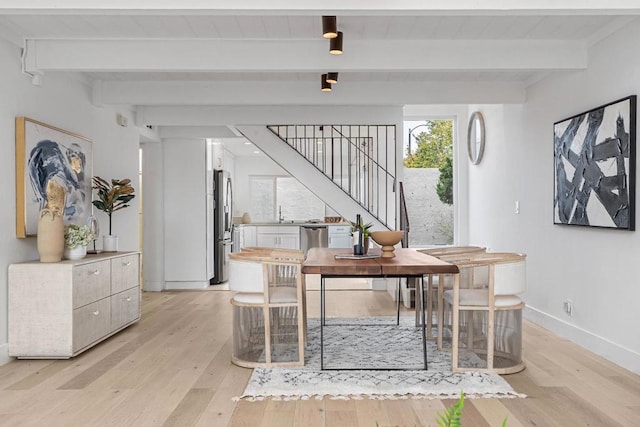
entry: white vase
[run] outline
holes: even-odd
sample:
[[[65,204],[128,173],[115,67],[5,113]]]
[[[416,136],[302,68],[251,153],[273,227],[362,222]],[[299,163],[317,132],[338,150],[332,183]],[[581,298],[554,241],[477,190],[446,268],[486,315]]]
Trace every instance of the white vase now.
[[[118,236],[116,235],[104,235],[103,238],[103,251],[108,252],[117,252],[118,250]]]
[[[70,260],[76,260],[81,259],[85,257],[87,253],[87,247],[81,245],[74,248],[70,248],[65,246],[63,255],[65,259]]]

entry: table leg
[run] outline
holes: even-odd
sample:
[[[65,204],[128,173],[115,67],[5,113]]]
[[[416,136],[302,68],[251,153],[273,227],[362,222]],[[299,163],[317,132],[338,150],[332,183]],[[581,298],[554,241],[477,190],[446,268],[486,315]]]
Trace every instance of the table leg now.
[[[396,325],[399,325],[400,311],[401,290],[401,278],[398,278],[397,281],[397,318]]]
[[[425,371],[428,369],[427,358],[427,344],[426,329],[425,308],[426,304],[424,292],[424,276],[421,276],[420,281],[420,288],[421,310],[421,322],[423,346],[424,366]]]
[[[325,322],[325,278],[321,275],[321,310],[320,317],[321,315],[320,322],[320,336],[321,340],[320,344],[321,356],[321,370],[325,369],[324,368],[323,361],[324,361],[323,356],[323,329]]]

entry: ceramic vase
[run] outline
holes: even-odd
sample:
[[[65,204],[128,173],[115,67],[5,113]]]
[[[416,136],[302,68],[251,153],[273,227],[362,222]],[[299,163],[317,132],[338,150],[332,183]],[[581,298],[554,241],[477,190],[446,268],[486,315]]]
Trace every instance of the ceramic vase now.
[[[64,226],[62,217],[59,211],[46,208],[39,213],[37,232],[37,247],[40,257],[40,262],[46,263],[51,262],[58,262],[62,260],[64,249]]]
[[[65,259],[72,260],[76,260],[81,259],[85,257],[87,253],[87,247],[82,245],[74,248],[65,247],[63,255]]]
[[[116,235],[104,235],[103,238],[103,251],[108,252],[117,252],[118,250],[118,236]]]

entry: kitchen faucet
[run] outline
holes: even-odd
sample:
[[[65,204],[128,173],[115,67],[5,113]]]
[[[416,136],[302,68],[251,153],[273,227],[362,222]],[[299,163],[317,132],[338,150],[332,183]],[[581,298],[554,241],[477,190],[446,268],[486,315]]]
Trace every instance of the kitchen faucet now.
[[[282,208],[280,204],[279,207],[279,216],[278,220],[280,220],[277,222],[282,223],[284,219],[284,217],[282,215]]]

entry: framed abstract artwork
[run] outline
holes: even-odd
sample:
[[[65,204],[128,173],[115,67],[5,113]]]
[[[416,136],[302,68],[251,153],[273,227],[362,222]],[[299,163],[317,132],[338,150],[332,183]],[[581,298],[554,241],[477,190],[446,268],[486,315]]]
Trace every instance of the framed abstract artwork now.
[[[92,143],[88,138],[24,117],[16,117],[16,236],[20,238],[37,235],[38,213],[48,204],[48,195],[55,191],[60,195],[64,189],[64,201],[60,207],[65,224],[85,225],[92,212],[92,190],[91,186],[92,170]]]
[[[636,110],[636,96],[632,95],[554,123],[554,223],[629,230],[635,230]]]

